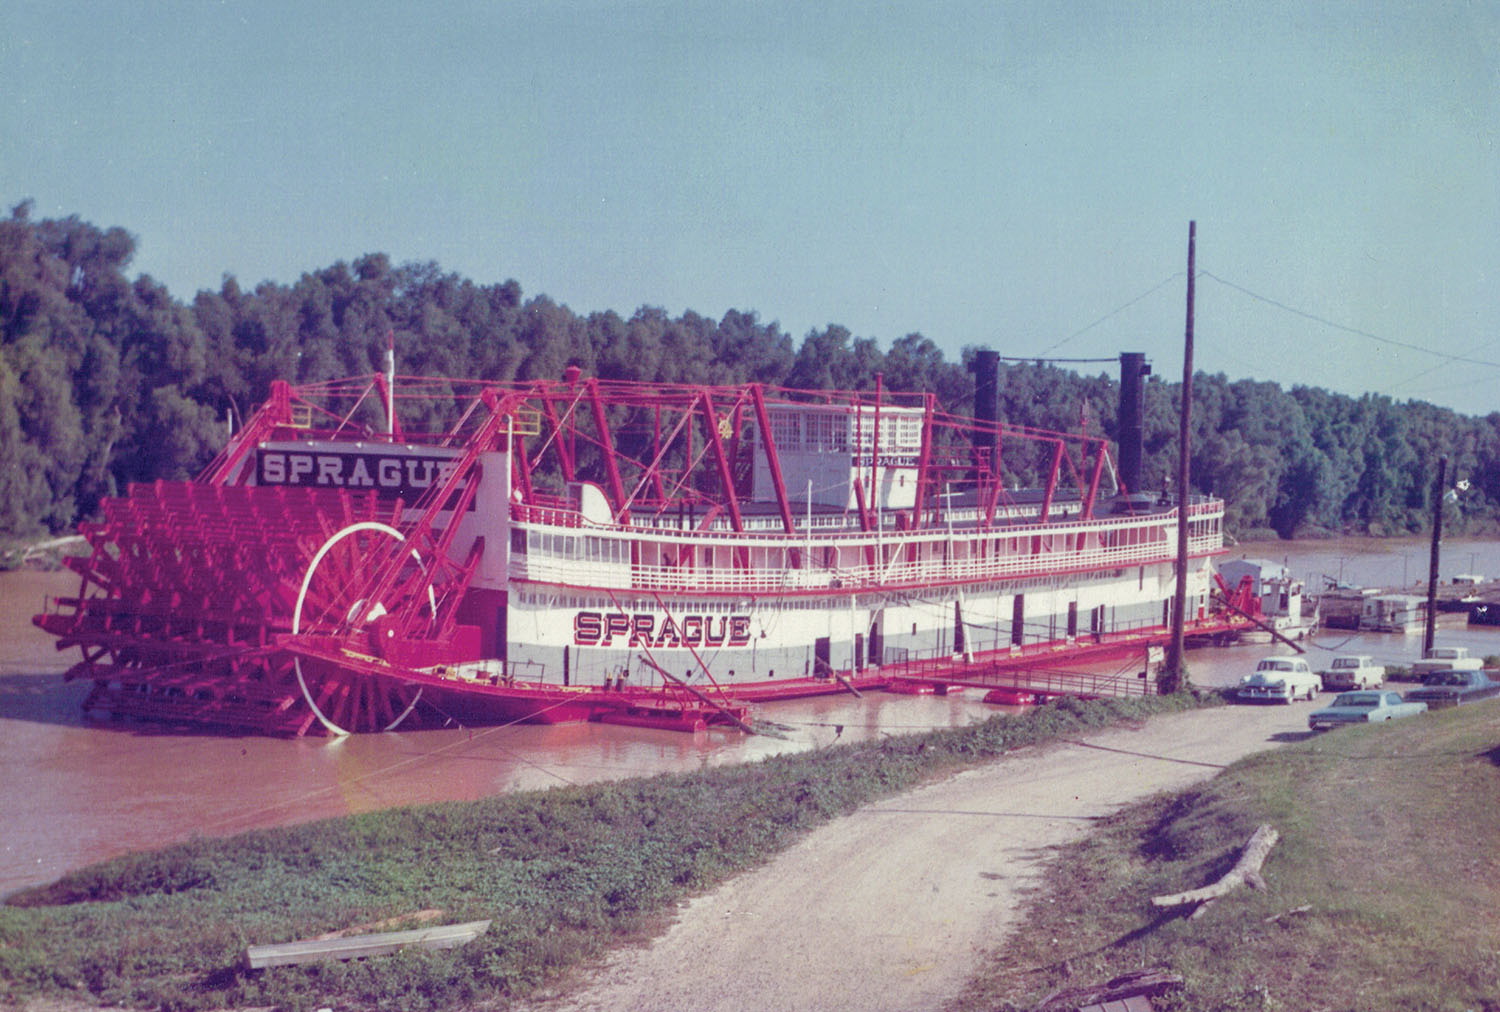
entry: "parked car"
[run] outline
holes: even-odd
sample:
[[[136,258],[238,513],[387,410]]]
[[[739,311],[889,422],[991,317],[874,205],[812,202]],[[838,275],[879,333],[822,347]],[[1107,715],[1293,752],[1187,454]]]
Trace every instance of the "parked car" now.
[[[1439,670],[1428,675],[1422,687],[1409,691],[1406,695],[1407,700],[1424,701],[1430,710],[1454,706],[1500,695],[1500,684],[1490,680],[1483,670]]]
[[[1385,675],[1384,665],[1377,664],[1370,655],[1340,655],[1333,658],[1328,668],[1319,672],[1324,689],[1337,690],[1378,688],[1382,686]]]
[[[1426,652],[1423,658],[1412,665],[1411,674],[1413,680],[1425,682],[1429,675],[1442,671],[1478,671],[1482,669],[1482,660],[1468,656],[1467,648],[1459,646],[1434,646]]]
[[[1345,692],[1337,696],[1331,706],[1314,711],[1307,716],[1309,729],[1316,731],[1346,724],[1380,722],[1424,712],[1428,709],[1426,702],[1403,700],[1399,693],[1392,691],[1375,691],[1366,690]]]
[[[1322,688],[1321,678],[1311,670],[1306,660],[1299,657],[1275,656],[1261,659],[1254,672],[1242,678],[1237,689],[1237,697],[1246,700],[1271,700],[1289,703],[1298,698],[1313,699]]]

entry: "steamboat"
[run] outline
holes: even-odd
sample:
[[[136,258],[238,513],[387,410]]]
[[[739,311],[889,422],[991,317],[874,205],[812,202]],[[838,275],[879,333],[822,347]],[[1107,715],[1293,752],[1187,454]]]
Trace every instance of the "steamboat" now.
[[[90,680],[89,713],[267,734],[342,733],[444,725],[595,720],[694,730],[712,723],[743,728],[754,703],[824,692],[984,690],[1000,701],[1152,691],[1143,673],[1086,675],[1061,669],[1087,657],[1144,656],[1171,636],[1179,523],[1189,524],[1185,627],[1190,638],[1231,635],[1240,619],[1211,602],[1212,559],[1223,551],[1223,502],[1203,496],[1181,506],[1138,492],[1142,356],[1122,355],[1122,447],[1118,472],[1105,437],[1017,428],[997,420],[997,355],[979,353],[973,417],[945,413],[931,393],[792,390],[760,385],[692,386],[586,378],[574,367],[558,380],[486,382],[379,375],[293,387],[280,383],[198,480],[133,486],[82,529],[91,551],[69,561],[82,579],[77,595],[57,599],[34,622],[82,657],[66,677]]]

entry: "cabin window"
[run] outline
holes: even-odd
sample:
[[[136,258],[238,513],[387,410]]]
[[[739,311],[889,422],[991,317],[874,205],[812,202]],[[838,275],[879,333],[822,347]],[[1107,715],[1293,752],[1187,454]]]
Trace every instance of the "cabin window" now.
[[[527,554],[527,532],[520,529],[513,529],[511,533],[511,545],[513,553],[518,554]]]
[[[898,444],[907,448],[919,448],[921,443],[921,420],[914,417],[902,416],[899,420],[897,439]]]
[[[797,450],[801,449],[802,444],[801,433],[801,419],[799,415],[788,412],[774,412],[771,416],[771,431],[773,439],[778,449]]]

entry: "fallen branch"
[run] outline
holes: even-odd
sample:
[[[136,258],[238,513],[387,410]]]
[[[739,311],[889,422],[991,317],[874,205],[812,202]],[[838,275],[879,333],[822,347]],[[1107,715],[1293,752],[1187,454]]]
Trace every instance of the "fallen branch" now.
[[[1309,912],[1312,908],[1310,904],[1306,904],[1292,908],[1283,912],[1264,919],[1263,923],[1269,924],[1290,916]]]
[[[1169,989],[1183,986],[1183,977],[1161,966],[1116,977],[1104,984],[1056,991],[1043,1000],[1042,1004],[1034,1008],[1033,1012],[1072,1012],[1082,1006],[1102,1005],[1107,1002],[1122,1002],[1133,997],[1153,997]]]
[[[1171,907],[1192,904],[1206,904],[1245,884],[1258,889],[1266,888],[1259,872],[1268,854],[1279,838],[1279,832],[1267,823],[1257,829],[1248,842],[1239,860],[1231,870],[1216,882],[1208,886],[1176,894],[1153,897],[1151,903],[1158,907]]]

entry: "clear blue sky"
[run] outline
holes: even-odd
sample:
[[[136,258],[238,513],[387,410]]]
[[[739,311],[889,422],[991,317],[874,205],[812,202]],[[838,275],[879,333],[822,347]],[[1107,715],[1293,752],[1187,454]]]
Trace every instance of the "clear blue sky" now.
[[[1198,220],[1198,287],[1196,365],[1211,372],[1432,401],[1476,414],[1500,408],[1500,4],[1451,0],[1428,3],[626,3],[7,0],[0,11],[0,201],[36,200],[35,213],[126,227],[139,241],[133,270],[153,275],[183,301],[232,273],[245,288],[382,250],[397,262],[430,260],[483,284],[511,279],[582,312],[653,305],[717,317],[730,308],[753,310],[795,336],[832,322],[881,344],[920,331],[953,357],[973,343],[1008,355],[1102,357],[1139,349],[1170,379],[1181,373],[1187,221]],[[1223,284],[1216,278],[1335,325],[1310,320]]]

